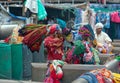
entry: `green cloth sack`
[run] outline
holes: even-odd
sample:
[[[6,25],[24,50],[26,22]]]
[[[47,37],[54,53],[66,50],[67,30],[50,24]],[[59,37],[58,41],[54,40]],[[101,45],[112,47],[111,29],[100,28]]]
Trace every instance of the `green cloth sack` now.
[[[79,40],[78,40],[74,42],[75,50],[74,48],[73,55],[79,55],[84,53],[85,51],[85,47],[83,43]]]
[[[22,52],[23,54],[22,49],[22,44],[12,44],[11,47],[12,63],[12,79],[18,80],[22,80],[23,76],[23,56]]]
[[[38,4],[38,10],[37,17],[38,15],[38,20],[43,20],[47,17],[47,13],[44,6],[41,1],[42,0],[37,0]]]
[[[12,77],[12,67],[11,54],[11,45],[4,43],[0,43],[0,79],[11,79]]]

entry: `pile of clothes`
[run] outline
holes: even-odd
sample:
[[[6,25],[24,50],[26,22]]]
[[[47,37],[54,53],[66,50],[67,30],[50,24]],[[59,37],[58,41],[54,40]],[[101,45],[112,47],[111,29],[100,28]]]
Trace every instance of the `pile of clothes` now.
[[[90,32],[88,28],[86,27],[81,27],[79,31],[79,33],[82,37],[82,40],[77,40],[73,42],[73,46],[70,48],[68,50],[65,54],[65,60],[67,63],[78,64],[99,64],[100,62],[98,55],[99,55],[99,52],[94,48],[93,43],[90,42],[92,42],[94,38]],[[91,35],[93,38],[91,39],[91,37]]]
[[[23,44],[24,44],[28,46],[28,49],[29,47],[32,52],[37,51],[39,51],[40,47],[41,44],[45,37],[47,32],[46,25],[40,25],[30,24],[32,25],[27,25],[21,29],[19,31],[20,35],[24,37],[23,42],[22,40]]]
[[[88,81],[88,83],[120,83],[120,74],[111,72],[111,71],[104,68],[102,69],[92,70],[92,71],[85,73],[78,78],[82,78]]]

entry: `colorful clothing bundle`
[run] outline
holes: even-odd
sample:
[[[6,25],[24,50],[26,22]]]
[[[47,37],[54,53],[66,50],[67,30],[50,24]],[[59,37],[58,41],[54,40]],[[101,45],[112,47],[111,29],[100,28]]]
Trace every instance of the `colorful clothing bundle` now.
[[[89,37],[91,34],[87,28],[83,27],[82,26],[79,30],[79,34],[81,34],[81,35]]]
[[[97,66],[100,62],[98,55],[100,53],[95,49],[93,48],[89,42],[85,41],[82,42],[79,40],[74,42],[74,47],[73,45],[72,49],[68,49],[68,51],[66,53],[66,57],[65,61],[68,63],[77,64],[97,64]]]
[[[64,64],[64,62],[60,60],[53,60],[51,64],[50,62],[48,65],[48,69],[46,75],[46,79],[45,77],[44,83],[61,83],[60,80],[62,79],[63,75],[62,67]]]
[[[110,71],[104,68],[103,69],[99,69],[88,72],[80,76],[79,78],[82,78],[86,80],[90,83],[120,83],[120,74],[114,73],[113,73]]]
[[[91,40],[94,40],[95,39],[95,35],[93,30],[91,26],[88,24],[86,26],[85,24],[82,28],[81,26],[78,33],[79,33],[79,35],[86,37],[87,37]]]
[[[62,60],[63,52],[63,37],[58,35],[59,34],[56,34],[60,37],[56,37],[53,35],[46,37],[44,41],[44,44],[47,49],[48,53],[48,60],[53,60],[57,59],[58,60]]]
[[[39,24],[41,25],[32,24],[28,24],[24,26],[23,25],[23,29],[22,27],[18,32],[19,32],[19,35],[24,36],[28,34],[37,28],[44,26],[46,25]]]
[[[49,36],[44,39],[44,44],[47,49],[48,53],[48,60],[52,60],[57,59],[58,60],[62,60],[63,52],[63,42],[64,42],[62,34],[61,29],[58,24],[53,24],[53,25],[47,28],[47,33]]]
[[[47,32],[46,26],[44,25],[42,26],[32,25],[28,27],[27,25],[27,27],[22,29],[18,32],[20,32],[20,34],[24,36],[23,43],[25,44],[29,47],[32,52],[37,51],[39,51],[40,47],[41,44],[44,39],[45,36]]]

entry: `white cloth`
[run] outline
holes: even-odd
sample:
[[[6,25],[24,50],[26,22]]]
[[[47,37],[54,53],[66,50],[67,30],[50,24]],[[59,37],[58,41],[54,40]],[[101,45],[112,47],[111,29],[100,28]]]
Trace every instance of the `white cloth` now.
[[[103,44],[107,43],[112,42],[112,41],[108,35],[104,32],[102,31],[98,36],[95,32],[95,37],[97,41],[98,42],[102,44]]]
[[[27,8],[33,13],[38,13],[38,7],[37,0],[27,0],[25,6]]]

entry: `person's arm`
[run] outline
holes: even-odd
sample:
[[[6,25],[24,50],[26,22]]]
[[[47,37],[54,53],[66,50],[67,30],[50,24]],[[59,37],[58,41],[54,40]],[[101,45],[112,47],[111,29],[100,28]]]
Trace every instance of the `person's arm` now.
[[[109,38],[108,34],[105,33],[105,37],[104,35],[105,39],[105,42],[109,44],[113,42],[112,41],[110,37]]]

